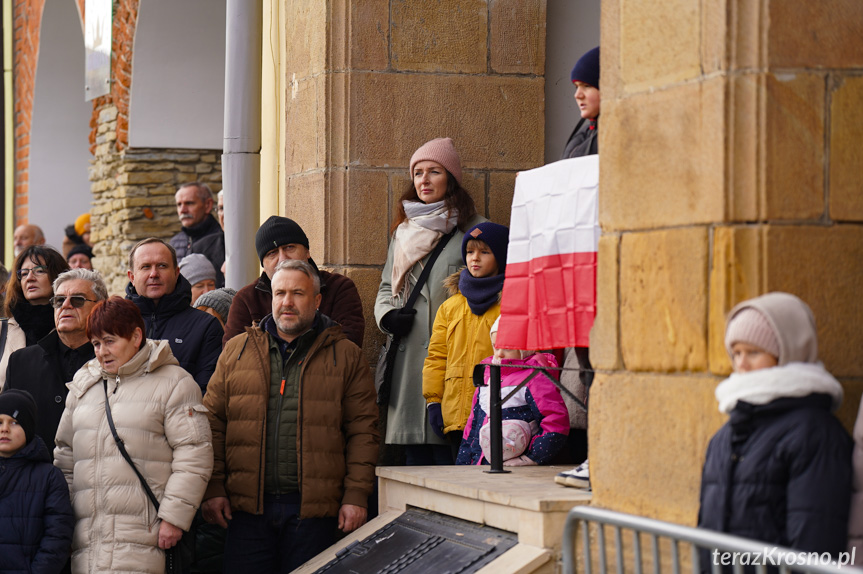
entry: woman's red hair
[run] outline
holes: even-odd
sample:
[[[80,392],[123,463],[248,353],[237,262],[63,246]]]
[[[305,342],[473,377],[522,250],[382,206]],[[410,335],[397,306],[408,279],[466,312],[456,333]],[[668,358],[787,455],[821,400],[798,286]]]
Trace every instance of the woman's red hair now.
[[[87,320],[86,333],[89,340],[109,334],[126,339],[131,339],[136,328],[140,328],[142,335],[142,340],[139,348],[143,346],[146,340],[146,327],[138,307],[130,301],[117,296],[112,297],[95,305]]]

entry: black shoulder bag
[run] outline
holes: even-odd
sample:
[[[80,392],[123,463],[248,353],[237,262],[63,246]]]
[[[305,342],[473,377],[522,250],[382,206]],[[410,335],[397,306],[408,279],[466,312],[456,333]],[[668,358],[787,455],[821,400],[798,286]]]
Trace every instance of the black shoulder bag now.
[[[110,429],[116,444],[121,454],[126,461],[132,468],[140,481],[149,499],[158,513],[160,505],[149,485],[132,460],[116,430],[108,400],[107,384],[107,380],[103,380],[103,384],[105,392],[105,406],[106,414]],[[189,545],[193,539],[184,532],[180,541],[173,547],[164,551],[166,563],[165,574],[181,574],[184,570],[184,561],[187,567],[191,560],[183,561],[184,555],[189,553],[184,552],[185,547]]]
[[[390,395],[394,364],[401,337],[397,335],[392,335],[387,338],[386,343],[381,347],[375,373],[375,386],[377,393],[377,401],[379,405],[388,404]],[[450,233],[444,235],[437,243],[411,292],[410,296],[402,309],[407,310],[412,309],[422,288],[427,280],[436,260],[458,228],[454,228]]]

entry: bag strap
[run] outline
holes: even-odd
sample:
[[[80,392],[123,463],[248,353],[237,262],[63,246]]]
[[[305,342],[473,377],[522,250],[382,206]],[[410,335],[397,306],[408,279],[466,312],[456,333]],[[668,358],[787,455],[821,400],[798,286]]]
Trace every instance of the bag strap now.
[[[441,237],[431,254],[418,279],[406,303],[403,308],[408,310],[413,308],[421,290],[428,278],[436,260],[446,245],[453,236],[458,228],[456,227],[449,233]]]
[[[124,443],[117,433],[112,416],[111,410],[109,405],[107,387],[107,380],[103,379],[105,395],[105,407],[108,423],[114,439],[121,454],[126,461],[132,468],[140,481],[148,497],[154,506],[157,514],[159,510],[159,504],[153,492],[125,449]]]
[[[5,353],[5,347],[7,339],[8,329],[8,318],[1,318],[0,322],[2,322],[2,326],[0,326],[0,361]]]

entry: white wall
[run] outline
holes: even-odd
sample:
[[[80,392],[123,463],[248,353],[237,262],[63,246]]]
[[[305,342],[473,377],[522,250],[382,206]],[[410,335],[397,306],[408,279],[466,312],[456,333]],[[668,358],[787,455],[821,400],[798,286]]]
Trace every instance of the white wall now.
[[[140,0],[133,57],[129,120],[129,143],[131,147],[222,149],[223,137],[226,1],[222,0]]]
[[[545,163],[557,161],[562,153],[567,139],[580,117],[578,109],[573,97],[575,91],[570,79],[570,73],[578,59],[586,52],[600,44],[600,0],[548,0],[547,7],[545,90],[546,102],[545,146]]]
[[[91,157],[89,150],[89,123],[92,113],[92,103],[84,101],[85,62],[84,41],[80,18],[74,0],[52,0],[45,3],[40,34],[39,57],[36,70],[34,103],[30,137],[29,193],[29,222],[41,226],[49,244],[60,249],[64,235],[63,229],[83,213],[89,211],[91,198],[88,168]]]

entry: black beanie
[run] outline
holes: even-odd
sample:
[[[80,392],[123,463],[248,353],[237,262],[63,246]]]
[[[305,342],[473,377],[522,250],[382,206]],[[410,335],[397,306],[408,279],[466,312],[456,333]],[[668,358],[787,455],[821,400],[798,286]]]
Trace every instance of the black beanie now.
[[[31,394],[26,391],[15,389],[8,389],[0,393],[0,414],[9,416],[17,421],[24,431],[27,445],[34,437],[37,409],[36,404]]]
[[[509,236],[509,229],[505,226],[488,221],[477,224],[464,234],[462,242],[462,261],[466,264],[466,254],[467,244],[470,240],[474,239],[482,241],[488,245],[495,257],[498,267],[498,273],[503,274],[505,269],[507,256]]]
[[[578,61],[571,72],[571,82],[580,81],[599,89],[600,71],[600,48],[597,47],[585,53]]]
[[[66,258],[67,262],[73,255],[82,254],[86,255],[89,259],[93,259],[94,257],[91,247],[86,244],[78,244],[71,248]]]
[[[291,219],[279,216],[271,216],[262,224],[256,234],[255,241],[257,252],[262,265],[265,254],[276,248],[292,243],[301,245],[309,249],[309,244],[307,236],[299,225]]]

